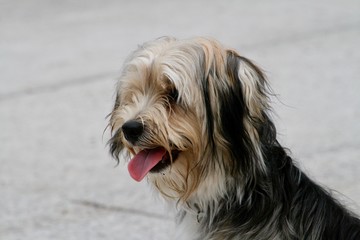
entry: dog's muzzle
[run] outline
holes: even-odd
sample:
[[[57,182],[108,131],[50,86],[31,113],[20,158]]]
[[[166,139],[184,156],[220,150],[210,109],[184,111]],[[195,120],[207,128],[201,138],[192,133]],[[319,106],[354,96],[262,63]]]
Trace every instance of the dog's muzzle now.
[[[149,172],[154,173],[158,173],[162,171],[166,168],[170,166],[173,162],[177,160],[180,151],[176,149],[167,150],[162,146],[158,145],[143,146],[141,143],[141,137],[145,132],[143,123],[136,120],[129,120],[122,125],[121,129],[126,140],[133,145],[137,150],[132,149],[133,156],[128,165],[128,169],[131,177],[137,181],[141,181]]]

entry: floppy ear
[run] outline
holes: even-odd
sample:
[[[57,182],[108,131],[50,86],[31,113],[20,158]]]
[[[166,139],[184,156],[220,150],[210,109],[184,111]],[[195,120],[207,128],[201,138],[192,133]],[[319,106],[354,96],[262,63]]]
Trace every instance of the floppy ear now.
[[[234,170],[241,170],[244,175],[251,176],[259,176],[267,170],[263,159],[262,144],[263,146],[262,137],[265,127],[271,122],[268,117],[266,112],[268,108],[268,101],[265,78],[261,70],[257,67],[249,60],[241,56],[229,49],[226,53],[226,73],[229,87],[223,90],[223,95],[219,97],[220,105],[220,114],[222,133],[229,145],[229,150],[234,160]]]
[[[268,103],[268,87],[266,83],[265,77],[262,71],[254,64],[248,59],[239,55],[235,51],[227,50],[227,69],[230,80],[233,84],[241,84],[241,92],[248,116],[252,119],[258,121],[263,119],[265,111],[269,108]]]
[[[110,128],[111,138],[108,142],[110,146],[110,152],[113,157],[119,162],[119,155],[123,148],[124,148],[123,144],[121,140],[122,132],[119,127],[120,126],[116,126],[116,120],[115,122],[116,113],[120,105],[120,98],[119,94],[117,94],[113,109],[112,112],[106,117],[110,117],[109,122],[107,128]]]

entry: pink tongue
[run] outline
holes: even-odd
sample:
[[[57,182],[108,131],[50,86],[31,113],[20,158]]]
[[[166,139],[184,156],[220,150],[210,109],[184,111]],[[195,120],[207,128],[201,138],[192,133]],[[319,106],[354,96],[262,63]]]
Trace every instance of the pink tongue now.
[[[148,150],[144,150],[140,151],[133,159],[132,158],[128,165],[128,170],[132,178],[137,181],[140,182],[154,166],[160,162],[165,154],[166,154],[166,150],[163,148],[156,148],[154,149]]]

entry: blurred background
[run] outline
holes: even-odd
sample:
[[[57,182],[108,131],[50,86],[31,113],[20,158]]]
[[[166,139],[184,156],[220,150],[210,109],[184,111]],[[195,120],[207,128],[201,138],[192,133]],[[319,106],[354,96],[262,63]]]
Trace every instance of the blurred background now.
[[[108,0],[67,1],[45,0],[0,0],[0,239],[8,240],[17,239],[77,239],[152,239],[161,240],[170,239],[175,226],[172,217],[149,189],[146,182],[136,183],[129,176],[125,163],[116,164],[110,157],[106,145],[110,133],[103,131],[107,124],[105,117],[111,110],[114,99],[114,88],[124,60],[140,43],[167,35],[183,38],[206,36],[216,38],[226,46],[234,48],[264,69],[278,99],[274,99],[275,120],[281,144],[291,149],[293,157],[304,170],[319,183],[337,191],[336,195],[355,212],[360,213],[360,34],[360,0],[307,0],[301,1],[261,0],[257,1],[243,0],[224,1]]]

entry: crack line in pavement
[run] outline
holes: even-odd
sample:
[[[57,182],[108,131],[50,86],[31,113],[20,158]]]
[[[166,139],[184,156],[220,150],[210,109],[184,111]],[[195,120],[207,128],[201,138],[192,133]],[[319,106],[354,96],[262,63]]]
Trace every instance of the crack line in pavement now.
[[[166,220],[171,219],[165,215],[154,213],[144,211],[136,209],[130,208],[126,208],[118,206],[111,206],[96,202],[85,200],[73,200],[72,202],[76,204],[81,205],[88,207],[90,207],[96,209],[109,211],[120,212],[130,214],[138,215],[150,218],[154,218],[164,220]]]
[[[79,86],[83,84],[89,84],[109,80],[116,80],[117,72],[107,72],[105,73],[101,73],[90,76],[76,78],[69,80],[65,80],[50,84],[46,84],[35,87],[31,87],[13,91],[12,92],[0,94],[0,102],[6,100],[22,97],[30,95],[34,95],[43,93],[47,93],[66,88],[74,87],[75,86]]]
[[[276,39],[270,39],[263,42],[259,42],[252,44],[244,45],[240,48],[247,50],[277,46],[292,43],[304,41],[326,35],[337,34],[346,32],[351,31],[359,31],[360,22],[345,24],[340,26],[332,27],[309,32],[305,32],[283,37]],[[108,72],[106,73],[102,73],[91,76],[82,77],[68,80],[60,81],[56,83],[34,87],[26,88],[7,93],[0,94],[0,102],[6,100],[37,94],[50,92],[69,87],[78,86],[82,84],[87,84],[97,82],[105,78],[112,77],[117,76],[120,74],[117,72]]]

